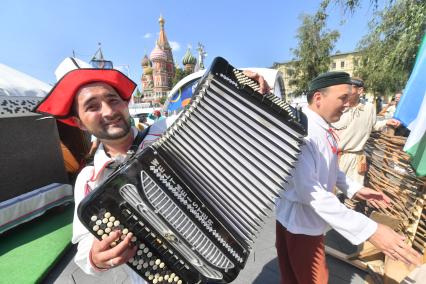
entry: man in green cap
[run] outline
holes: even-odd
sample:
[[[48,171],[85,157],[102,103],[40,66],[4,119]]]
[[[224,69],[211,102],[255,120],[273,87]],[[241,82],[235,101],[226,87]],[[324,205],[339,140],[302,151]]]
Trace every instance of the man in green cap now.
[[[337,157],[338,149],[337,138],[330,124],[338,121],[348,106],[348,99],[351,92],[351,81],[349,75],[343,72],[328,72],[320,75],[310,82],[307,97],[309,105],[303,110],[308,119],[308,134],[305,139],[305,143],[291,178],[285,186],[286,190],[278,201],[276,214],[277,218],[276,244],[281,275],[281,283],[328,283],[328,271],[325,258],[324,239],[324,233],[332,227],[353,244],[359,244],[367,240],[394,260],[400,260],[406,263],[419,265],[421,256],[404,242],[404,237],[396,233],[388,227],[377,223],[367,217],[344,206],[333,193],[335,185],[349,197],[369,201],[374,207],[385,207],[389,205],[390,199],[382,193],[375,191],[349,179],[339,170]]]

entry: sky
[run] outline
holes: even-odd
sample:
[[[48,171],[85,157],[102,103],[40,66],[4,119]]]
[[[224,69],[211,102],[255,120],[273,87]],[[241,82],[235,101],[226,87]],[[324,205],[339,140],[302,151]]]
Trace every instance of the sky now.
[[[292,61],[293,55],[290,48],[297,48],[297,29],[301,26],[301,14],[313,14],[318,9],[320,1],[312,0],[264,0],[260,1],[226,0],[203,1],[177,0],[35,0],[2,0],[0,4],[0,62],[52,85],[57,81],[53,72],[63,59],[73,55],[85,61],[89,61],[97,50],[100,42],[105,59],[112,60],[115,66],[123,70],[140,86],[140,79],[142,74],[141,61],[145,54],[149,55],[154,47],[160,28],[158,21],[161,14],[165,20],[165,31],[173,50],[174,59],[180,64],[188,46],[195,57],[198,41],[203,44],[207,53],[204,64],[208,66],[216,56],[222,56],[236,67],[271,67],[274,62]],[[345,13],[342,7],[332,4],[328,10],[329,15],[328,28],[338,30],[341,35],[336,44],[335,51],[348,52],[354,51],[359,41],[368,31],[368,22],[374,11],[369,0],[362,0],[362,7],[353,14]]]

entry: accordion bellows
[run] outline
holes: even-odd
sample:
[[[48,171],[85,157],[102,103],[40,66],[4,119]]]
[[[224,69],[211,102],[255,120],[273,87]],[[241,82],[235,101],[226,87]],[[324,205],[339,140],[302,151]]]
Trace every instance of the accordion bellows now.
[[[306,129],[289,105],[272,95],[262,96],[256,92],[256,82],[250,80],[222,58],[216,58],[209,71],[201,80],[189,106],[159,140],[123,165],[113,175],[82,201],[78,209],[79,217],[88,230],[100,239],[115,229],[121,229],[124,233],[133,232],[135,236],[133,241],[139,248],[134,258],[130,259],[128,265],[150,283],[203,283],[207,282],[228,283],[235,279],[247,260],[256,237],[263,225],[263,221],[272,211],[275,200],[283,190],[297,159]]]

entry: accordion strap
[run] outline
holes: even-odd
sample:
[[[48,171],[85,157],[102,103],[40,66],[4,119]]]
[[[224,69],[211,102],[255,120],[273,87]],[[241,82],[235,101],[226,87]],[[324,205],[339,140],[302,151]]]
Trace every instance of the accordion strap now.
[[[149,131],[150,127],[151,126],[147,126],[143,131],[138,131],[137,135],[133,141],[133,143],[127,152],[127,156],[125,160],[127,160],[131,158],[137,151],[144,138],[145,138]],[[111,162],[107,167],[109,168],[113,168],[114,169],[120,166],[123,162],[123,161],[119,163],[115,162]],[[94,166],[94,161],[92,160],[91,162],[86,165],[88,166]]]
[[[138,133],[134,140],[132,145],[129,150],[129,151],[134,152],[130,155],[134,155],[138,149],[143,140],[149,132],[150,126],[147,127],[142,130],[144,131],[138,131]]]

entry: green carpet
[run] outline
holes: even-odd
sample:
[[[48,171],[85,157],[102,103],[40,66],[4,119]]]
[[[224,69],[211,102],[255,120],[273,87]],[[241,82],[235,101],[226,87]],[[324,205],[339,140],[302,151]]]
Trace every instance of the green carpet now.
[[[73,205],[69,205],[65,207],[54,208],[43,215],[31,221],[0,235],[0,283],[10,283],[14,284],[29,283],[35,283],[41,280],[69,246],[72,234]]]

